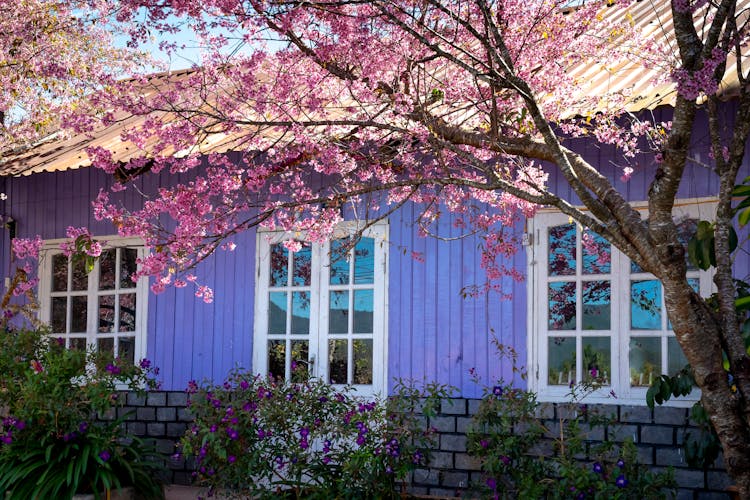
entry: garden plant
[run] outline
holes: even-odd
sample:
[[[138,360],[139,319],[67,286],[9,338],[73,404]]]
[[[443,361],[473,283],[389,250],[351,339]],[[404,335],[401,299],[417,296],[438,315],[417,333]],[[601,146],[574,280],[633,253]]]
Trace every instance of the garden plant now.
[[[197,483],[224,494],[250,495],[254,498],[387,498],[396,497],[409,472],[425,462],[435,434],[421,416],[435,415],[442,398],[449,394],[448,387],[429,384],[421,388],[410,382],[398,382],[391,397],[367,399],[357,396],[351,387],[332,386],[319,379],[303,378],[299,383],[235,370],[222,385],[190,383],[190,408],[196,420],[181,441],[183,454],[195,457]]]
[[[133,365],[100,352],[66,349],[61,339],[51,338],[43,328],[27,329],[6,326],[0,334],[0,488],[7,499],[66,499],[78,493],[89,493],[100,499],[110,490],[131,486],[143,498],[163,498],[162,486],[159,480],[164,461],[149,443],[126,433],[121,418],[107,420],[125,400],[120,390],[125,388],[140,392],[156,386],[153,368],[148,360],[142,360],[139,365]]]
[[[468,452],[480,461],[485,480],[476,486],[482,496],[496,499],[523,498],[568,499],[604,498],[611,499],[646,499],[667,498],[675,487],[672,471],[657,473],[638,463],[637,450],[630,437],[620,443],[611,438],[615,419],[582,402],[585,397],[595,391],[601,390],[601,374],[593,370],[584,382],[571,385],[568,402],[557,404],[557,419],[545,419],[535,393],[501,381],[494,386],[485,388],[481,402],[468,431]],[[516,366],[516,351],[496,343],[502,355],[511,357],[514,373],[525,380],[526,372]],[[603,441],[598,441],[591,435],[597,428],[610,429]]]

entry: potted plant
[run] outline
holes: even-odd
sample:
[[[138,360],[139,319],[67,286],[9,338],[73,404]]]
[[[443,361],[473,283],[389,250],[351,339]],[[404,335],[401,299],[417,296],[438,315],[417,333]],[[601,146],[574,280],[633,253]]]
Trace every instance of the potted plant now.
[[[122,362],[104,353],[66,349],[60,339],[50,339],[44,329],[17,329],[6,327],[0,334],[0,456],[0,491],[9,499],[50,498],[72,498],[75,493],[88,493],[99,499],[108,491],[133,486],[144,498],[164,498],[158,477],[164,463],[151,447],[138,438],[125,434],[121,420],[103,421],[97,417],[114,414],[115,408],[123,403],[119,389],[127,388],[141,391],[154,386],[149,361],[143,360],[138,367]]]

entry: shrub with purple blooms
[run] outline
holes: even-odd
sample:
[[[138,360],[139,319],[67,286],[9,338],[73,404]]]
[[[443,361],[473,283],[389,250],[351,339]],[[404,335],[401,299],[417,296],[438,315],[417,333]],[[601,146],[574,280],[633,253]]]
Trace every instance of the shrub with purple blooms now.
[[[108,414],[124,403],[118,390],[126,387],[140,391],[155,385],[149,363],[145,360],[137,367],[102,353],[66,349],[60,339],[51,339],[43,329],[30,330],[5,327],[0,330],[0,462],[0,490],[9,499],[50,498],[69,498],[76,493],[93,493],[98,499],[106,490],[132,485],[146,498],[163,497],[157,475],[163,469],[162,461],[154,461],[153,449],[135,437],[126,435],[120,420],[105,423],[97,420],[97,416]]]
[[[182,454],[195,457],[197,483],[211,488],[259,498],[276,498],[280,496],[312,498],[388,498],[397,496],[398,487],[412,469],[425,462],[434,434],[416,414],[434,413],[448,390],[441,386],[431,385],[419,390],[411,383],[399,383],[394,396],[384,400],[357,398],[349,387],[336,387],[298,373],[292,383],[235,370],[221,386],[189,384],[190,409],[196,420],[181,441]]]
[[[665,498],[675,486],[671,471],[655,474],[637,462],[637,449],[631,440],[620,443],[606,441],[599,443],[589,441],[591,432],[597,428],[614,425],[611,417],[597,414],[580,400],[598,387],[595,382],[571,387],[570,402],[558,405],[559,420],[547,421],[540,418],[539,405],[533,392],[517,388],[501,382],[486,390],[468,433],[468,452],[480,460],[484,480],[477,486],[483,498],[550,498],[583,499],[607,498],[612,500]],[[515,352],[498,345],[504,355],[509,355],[515,366]],[[525,378],[525,371],[513,367],[521,378]]]

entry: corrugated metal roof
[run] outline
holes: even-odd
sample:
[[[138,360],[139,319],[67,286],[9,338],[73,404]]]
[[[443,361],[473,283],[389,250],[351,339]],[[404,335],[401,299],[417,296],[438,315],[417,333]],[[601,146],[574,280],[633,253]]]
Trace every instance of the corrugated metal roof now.
[[[18,153],[7,155],[0,160],[0,176],[15,176],[67,170],[90,166],[91,162],[84,148],[99,146],[111,151],[113,160],[124,163],[148,153],[148,148],[156,144],[156,138],[152,138],[141,150],[131,142],[120,140],[124,130],[136,128],[146,120],[147,116],[133,116],[120,112],[112,125],[96,127],[92,132],[62,137],[56,134]],[[674,104],[676,94],[674,84],[668,81],[655,86],[651,83],[666,71],[659,67],[645,65],[634,59],[620,62],[616,67],[607,67],[594,61],[577,64],[569,69],[569,74],[579,82],[581,95],[605,95],[620,94],[628,96],[626,108],[630,111],[636,111]],[[672,27],[671,11],[667,0],[639,0],[626,7],[603,7],[602,16],[615,22],[628,22],[641,29],[645,37],[656,39],[668,49],[676,50]],[[193,70],[153,74],[144,81],[132,79],[135,90],[145,95],[156,93],[194,74]],[[195,145],[195,150],[203,153],[224,152],[237,148],[249,131],[226,134],[213,134],[203,138]],[[732,71],[736,59],[730,55],[727,72],[721,84],[720,94],[727,99],[737,94],[738,86],[736,71]],[[750,0],[738,0],[737,12],[743,12],[750,7]],[[571,109],[571,115],[585,114],[585,110]],[[743,54],[743,63],[750,56]],[[608,104],[603,100],[601,108]]]

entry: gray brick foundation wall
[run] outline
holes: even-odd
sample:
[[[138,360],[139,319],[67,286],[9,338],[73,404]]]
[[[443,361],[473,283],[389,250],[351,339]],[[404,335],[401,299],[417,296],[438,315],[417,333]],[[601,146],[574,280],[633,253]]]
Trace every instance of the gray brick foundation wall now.
[[[679,487],[678,499],[729,499],[725,490],[732,482],[723,469],[721,457],[712,469],[704,470],[687,468],[681,446],[686,430],[690,429],[689,408],[656,407],[653,411],[642,406],[589,405],[589,411],[614,416],[617,424],[605,429],[594,429],[588,437],[593,441],[609,438],[616,441],[631,437],[637,445],[640,462],[658,470],[673,466]],[[467,454],[466,432],[479,405],[479,400],[461,398],[443,401],[440,413],[428,423],[437,430],[437,446],[427,467],[417,469],[412,476],[412,493],[442,496],[458,496],[473,483],[481,483],[483,479],[478,462]],[[122,394],[126,399],[126,405],[118,410],[118,416],[123,416],[127,429],[134,434],[154,439],[159,450],[168,456],[169,475],[166,479],[174,484],[189,484],[191,479],[191,463],[182,457],[175,459],[176,445],[192,419],[186,407],[187,395],[183,392],[152,392],[143,398],[132,393]],[[539,417],[554,424],[568,409],[545,403],[540,407]],[[552,436],[549,441],[543,442],[540,452],[552,454]]]
[[[588,412],[614,416],[615,424],[606,429],[596,428],[587,436],[592,442],[606,438],[615,441],[621,441],[628,437],[632,438],[637,447],[640,461],[656,470],[663,470],[672,465],[678,486],[678,499],[730,499],[725,490],[732,482],[723,468],[721,458],[708,470],[691,469],[687,466],[681,447],[685,432],[691,428],[688,408],[658,407],[652,411],[648,407],[609,405],[588,405]],[[430,420],[429,424],[437,429],[440,441],[427,468],[419,468],[413,475],[412,489],[414,493],[444,496],[458,496],[470,484],[483,482],[480,464],[466,453],[466,433],[480,400],[454,399],[443,402],[440,414]],[[539,417],[553,425],[561,418],[567,417],[567,407],[546,403],[539,408]],[[552,435],[543,443],[538,451],[544,454],[551,454],[553,449]]]

